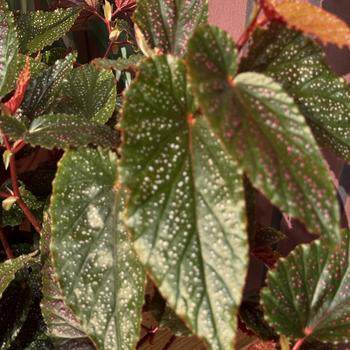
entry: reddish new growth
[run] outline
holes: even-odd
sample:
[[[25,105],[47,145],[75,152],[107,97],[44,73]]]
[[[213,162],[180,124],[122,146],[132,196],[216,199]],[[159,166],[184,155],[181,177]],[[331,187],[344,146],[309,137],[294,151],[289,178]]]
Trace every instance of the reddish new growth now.
[[[116,11],[112,14],[115,14],[119,12],[132,12],[135,10],[136,6],[136,1],[134,0],[115,0]]]
[[[10,115],[14,115],[21,104],[24,98],[24,96],[28,86],[30,78],[30,63],[29,58],[27,55],[25,66],[20,74],[20,75],[17,82],[17,86],[14,94],[9,101],[4,104],[5,107]]]

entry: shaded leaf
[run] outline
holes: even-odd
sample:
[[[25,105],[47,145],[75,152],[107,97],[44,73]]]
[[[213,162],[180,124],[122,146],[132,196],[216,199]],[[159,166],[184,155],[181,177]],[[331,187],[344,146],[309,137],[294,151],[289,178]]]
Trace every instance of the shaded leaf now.
[[[72,146],[76,147],[91,144],[103,146],[111,148],[116,148],[119,139],[117,132],[113,130],[109,127],[101,124],[72,115],[58,114],[51,114],[47,115],[43,115],[33,120],[28,129],[19,121],[14,122],[15,118],[6,116],[0,116],[0,129],[12,138],[16,140],[21,139],[34,146],[39,145],[46,148],[51,149],[55,147],[66,149]]]
[[[112,69],[116,71],[120,71],[127,70],[131,68],[135,69],[135,67],[144,57],[143,55],[139,54],[134,54],[126,58],[119,58],[115,60],[111,59],[101,58],[96,58],[91,62],[99,68],[108,69]]]
[[[94,341],[99,349],[133,349],[138,339],[145,277],[142,268],[135,256],[127,233],[121,220],[124,204],[124,191],[115,186],[117,175],[117,162],[116,155],[105,150],[79,149],[80,150],[67,152],[60,162],[55,180],[51,203],[52,227],[52,242],[51,246],[55,267],[66,303],[73,311],[81,323],[83,329]]]
[[[318,142],[323,145],[331,147],[334,151],[346,160],[350,161],[350,136],[349,132],[350,124],[350,90],[345,81],[337,76],[325,62],[324,52],[317,44],[300,33],[277,24],[273,24],[266,30],[259,30],[255,32],[248,56],[241,61],[240,71],[252,71],[263,72],[279,82],[288,93],[292,95],[311,128]]]
[[[272,227],[268,226],[260,225],[256,225],[254,240],[252,242],[252,247],[255,248],[270,246],[278,243],[282,240],[286,239],[287,237],[285,234],[278,230]]]
[[[92,65],[88,64],[72,70],[68,75],[66,81],[63,83],[61,95],[58,97],[59,101],[58,105],[54,107],[54,112],[76,115],[103,124],[109,120],[113,113],[115,107],[116,93],[116,81],[112,72],[103,70],[99,70]]]
[[[211,349],[230,349],[235,335],[236,314],[239,305],[247,267],[247,247],[243,189],[241,173],[236,164],[226,155],[218,141],[208,129],[206,121],[202,118],[195,119],[193,100],[187,84],[184,63],[171,56],[160,56],[140,64],[138,76],[127,91],[121,124],[124,140],[122,149],[121,180],[132,191],[127,208],[127,225],[134,231],[135,247],[142,262],[152,274],[160,291],[177,314],[182,317],[198,336],[205,338]]]
[[[338,243],[340,239],[339,224],[339,210],[335,192],[324,161],[310,130],[291,97],[285,93],[281,86],[269,77],[256,73],[241,73],[233,79],[235,69],[230,58],[235,56],[235,50],[227,48],[227,37],[221,30],[210,26],[202,26],[192,38],[189,46],[188,63],[193,89],[213,129],[228,150],[244,169],[253,186],[261,190],[269,200],[283,211],[305,223],[308,229],[312,232],[323,234],[329,243]]]
[[[138,0],[137,7],[133,17],[135,22],[143,34],[147,42],[152,49],[155,48],[163,53],[170,53],[181,56],[185,53],[188,41],[196,27],[201,23],[206,23],[208,15],[208,5],[207,0],[170,0],[164,3],[157,0]]]
[[[307,340],[315,340],[325,342],[349,342],[350,308],[349,295],[348,291],[350,287],[349,260],[350,237],[349,232],[343,232],[343,239],[340,247],[332,253],[323,241],[316,241],[307,245],[300,245],[286,258],[280,260],[275,270],[269,271],[267,279],[267,287],[262,290],[262,299],[266,317],[270,325],[274,327],[276,331],[293,339],[307,337]]]
[[[261,2],[268,17],[285,22],[288,26],[296,29],[316,37],[325,44],[331,43],[341,47],[345,46],[350,47],[350,29],[346,23],[333,14],[332,14],[317,6],[311,4],[306,0],[264,0]]]
[[[6,0],[0,0],[0,96],[4,96],[12,90],[13,83],[16,79],[16,65],[18,50],[18,40],[14,22],[14,18],[12,12],[8,8]]]
[[[17,258],[8,260],[0,264],[0,297],[1,297],[3,293],[10,283],[15,277],[16,272],[25,266],[26,263],[33,259],[33,254],[29,254],[27,255],[23,255]]]
[[[16,20],[17,28],[19,37],[20,49],[21,52],[30,54],[40,50],[61,38],[73,25],[79,14],[79,10],[76,8],[69,8],[67,9],[57,9],[54,11],[47,12],[43,11],[35,11],[20,15]]]
[[[42,272],[42,289],[43,297],[41,303],[41,310],[47,326],[47,331],[53,341],[56,350],[76,350],[80,349],[91,350],[96,348],[92,342],[82,330],[80,325],[72,311],[64,304],[64,298],[56,277],[51,259],[50,247],[51,237],[51,221],[48,213],[45,213],[41,238],[41,254],[43,263]]]
[[[24,100],[21,106],[24,114],[29,117],[34,117],[46,113],[52,105],[61,89],[63,80],[64,80],[69,72],[72,68],[76,55],[70,54],[63,60],[59,60],[52,66],[42,72],[34,79],[30,81]]]

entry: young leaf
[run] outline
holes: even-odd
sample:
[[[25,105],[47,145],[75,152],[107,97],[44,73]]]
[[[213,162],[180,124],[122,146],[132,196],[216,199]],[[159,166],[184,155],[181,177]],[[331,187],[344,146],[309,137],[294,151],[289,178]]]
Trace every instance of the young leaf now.
[[[9,11],[6,0],[0,0],[0,96],[4,96],[12,90],[13,83],[16,79],[16,66],[18,51],[18,40],[14,22],[14,18],[12,12]]]
[[[317,6],[311,4],[305,0],[262,0],[261,2],[268,17],[285,22],[288,26],[316,37],[325,44],[331,43],[341,47],[345,46],[350,47],[350,29],[346,23],[334,15]]]
[[[242,60],[239,71],[254,71],[261,72],[270,76],[282,85],[287,92],[292,95],[311,128],[318,142],[333,149],[338,154],[346,160],[350,162],[350,136],[349,132],[350,124],[350,90],[345,81],[337,76],[326,63],[322,48],[302,34],[278,24],[271,24],[267,30],[257,30],[254,34],[251,46],[247,57]]]
[[[30,118],[44,114],[52,105],[61,89],[63,80],[64,80],[69,72],[72,68],[75,58],[75,54],[69,54],[65,59],[57,61],[54,65],[41,72],[35,79],[31,80],[27,89],[24,100],[21,107],[25,115]]]
[[[185,53],[188,40],[197,26],[202,23],[206,23],[208,15],[208,4],[207,0],[170,0],[163,4],[157,0],[139,0],[134,15],[134,20],[152,49],[156,49],[163,53],[170,53],[181,56]]]
[[[336,243],[340,242],[339,221],[339,209],[335,193],[324,161],[310,130],[291,97],[285,93],[280,85],[267,76],[256,73],[243,73],[233,78],[236,69],[228,58],[234,57],[234,51],[227,46],[227,38],[219,29],[209,26],[202,26],[193,37],[189,45],[188,62],[193,89],[213,129],[229,151],[244,169],[253,186],[261,190],[271,201],[283,211],[305,223],[310,231],[323,234],[329,243]]]
[[[341,246],[333,254],[323,242],[316,241],[311,244],[298,246],[288,257],[280,260],[275,270],[270,271],[267,278],[267,287],[262,290],[262,299],[267,319],[271,326],[275,328],[277,332],[285,335],[292,339],[308,337],[307,340],[315,340],[333,343],[350,341],[349,331],[350,321],[350,296],[348,291],[350,287],[350,276],[349,272],[350,266],[349,259],[350,237],[349,232],[344,232]]]
[[[4,116],[0,116],[0,130],[14,139],[22,139],[35,146],[39,145],[46,148],[51,149],[55,147],[66,149],[72,146],[76,147],[91,144],[112,148],[116,148],[119,139],[117,132],[113,130],[109,127],[101,124],[72,115],[58,114],[51,114],[47,115],[43,115],[33,120],[29,128],[27,130],[24,124],[12,117]]]
[[[247,265],[247,245],[242,175],[236,163],[227,156],[220,144],[209,130],[204,118],[195,119],[193,115],[195,111],[191,94],[188,88],[184,63],[172,56],[159,56],[140,64],[138,77],[128,90],[121,123],[124,140],[122,149],[121,178],[131,192],[127,208],[127,225],[134,231],[135,247],[142,262],[152,274],[159,289],[176,313],[181,316],[198,336],[205,338],[211,349],[231,349],[235,334],[236,314],[240,303]]]
[[[57,9],[51,12],[39,11],[35,11],[20,15],[16,20],[17,28],[19,36],[20,51],[23,53],[31,54],[42,49],[46,46],[50,45],[68,32],[73,25],[79,14],[79,10],[76,8],[69,8],[65,9]]]
[[[139,54],[134,54],[126,58],[122,58],[122,57],[115,60],[111,59],[101,58],[97,58],[92,61],[92,63],[97,66],[96,67],[104,69],[112,69],[116,71],[120,71],[127,70],[131,67],[133,68],[138,65],[144,57],[143,55]]]
[[[26,263],[33,259],[33,254],[30,254],[26,255],[22,255],[19,257],[11,260],[7,260],[4,262],[0,264],[0,299],[3,293],[10,283],[15,277],[16,272],[25,266]]]
[[[81,149],[67,152],[60,162],[55,181],[51,200],[52,230],[52,242],[51,246],[55,267],[66,303],[73,311],[81,323],[83,329],[94,341],[100,350],[133,349],[138,339],[145,276],[141,266],[135,256],[127,233],[121,220],[124,206],[124,191],[115,185],[117,177],[117,160],[115,154],[101,149]]]
[[[48,213],[44,214],[43,228],[41,238],[41,254],[43,263],[42,272],[42,289],[43,297],[41,303],[41,310],[48,328],[47,332],[53,340],[56,349],[77,349],[92,350],[96,348],[91,341],[82,330],[80,325],[72,311],[65,305],[63,295],[55,274],[53,265],[51,259],[50,247],[51,237],[51,227],[52,223]]]
[[[88,64],[72,70],[67,76],[67,80],[63,83],[61,95],[58,98],[60,103],[53,109],[57,113],[62,113],[76,115],[103,124],[107,122],[114,111],[116,95],[116,81],[112,72],[98,69],[92,65]]]

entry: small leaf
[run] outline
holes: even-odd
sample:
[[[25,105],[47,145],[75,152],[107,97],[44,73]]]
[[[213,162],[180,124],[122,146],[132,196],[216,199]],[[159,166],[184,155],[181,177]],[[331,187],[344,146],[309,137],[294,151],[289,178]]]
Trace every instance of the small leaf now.
[[[131,68],[135,69],[136,67],[141,61],[144,57],[143,55],[139,54],[134,54],[132,55],[131,55],[127,58],[122,58],[122,57],[115,60],[111,59],[103,58],[97,58],[92,61],[92,64],[96,65],[97,68],[108,69],[112,69],[116,71],[122,71],[127,70]]]
[[[18,40],[14,22],[14,18],[12,12],[8,8],[6,0],[0,0],[0,96],[4,96],[12,90],[12,85],[16,78],[16,66],[18,51]]]
[[[341,47],[345,46],[350,47],[350,29],[346,23],[334,15],[317,6],[311,4],[305,0],[263,0],[262,4],[266,14],[270,18],[280,20],[286,23],[290,27],[316,37],[325,44],[331,43]]]
[[[3,156],[3,162],[6,170],[8,169],[10,161],[10,159],[12,156],[13,155],[10,150],[5,150],[3,153],[2,158]],[[1,119],[0,121],[0,130],[1,128]]]
[[[25,14],[21,14],[16,20],[17,28],[19,36],[20,50],[23,53],[31,54],[44,48],[62,37],[73,25],[79,14],[79,10],[76,8],[69,8],[67,9],[57,9],[51,12],[39,11],[33,11]]]
[[[111,21],[112,17],[112,12],[113,12],[111,3],[107,0],[105,0],[103,8],[104,12],[104,18],[109,22]]]
[[[270,76],[282,85],[287,92],[293,96],[301,111],[305,117],[319,143],[332,148],[337,154],[350,162],[350,137],[349,133],[350,123],[350,90],[345,81],[337,76],[326,63],[322,48],[302,34],[278,24],[271,24],[267,30],[257,30],[254,34],[249,51],[248,56],[242,60],[239,71],[258,71]]]
[[[350,295],[348,291],[350,287],[349,259],[350,235],[346,230],[343,234],[341,246],[335,251],[331,252],[324,242],[316,241],[311,244],[298,246],[288,257],[280,260],[276,268],[268,273],[267,282],[267,287],[262,290],[262,299],[268,322],[278,333],[283,334],[292,339],[305,338],[309,341],[318,341],[331,343],[350,342],[349,328],[350,322],[349,316],[350,310]]]
[[[114,112],[116,96],[116,81],[112,72],[98,69],[94,66],[90,64],[72,70],[68,75],[66,81],[63,83],[60,96],[58,96],[59,104],[52,109],[57,113],[71,114],[78,116],[103,124],[107,122]]]
[[[81,323],[83,329],[94,341],[100,350],[133,349],[138,339],[145,278],[142,268],[135,256],[127,233],[122,222],[122,215],[124,208],[124,189],[117,189],[117,158],[115,154],[104,150],[83,148],[76,151],[68,151],[60,162],[54,184],[53,195],[51,199],[52,231],[52,242],[51,246],[55,267],[66,303],[72,310]]]
[[[33,259],[33,254],[29,254],[27,255],[22,255],[19,257],[14,259],[8,260],[7,259],[4,263],[0,263],[0,297],[1,297],[3,293],[10,283],[15,277],[16,272],[20,270],[22,268],[32,259]]]
[[[224,144],[227,150],[239,163],[245,171],[253,186],[262,191],[269,200],[283,211],[305,223],[310,231],[324,235],[329,243],[334,244],[340,242],[339,217],[339,209],[334,189],[324,160],[309,128],[291,97],[285,93],[281,86],[269,77],[256,73],[241,73],[233,79],[235,68],[232,62],[236,51],[227,45],[228,37],[219,29],[209,26],[202,26],[192,38],[189,45],[188,62],[193,89],[204,112],[210,123],[212,128]]]
[[[33,121],[28,129],[23,130],[24,125],[18,121],[14,122],[14,117],[0,116],[0,129],[9,136],[14,139],[21,139],[35,146],[38,145],[50,149],[57,147],[65,149],[72,146],[76,147],[91,144],[114,148],[118,145],[118,134],[107,126],[72,115],[58,114],[41,115]],[[16,130],[14,125],[19,127]],[[21,134],[17,133],[21,130]]]
[[[208,5],[207,0],[170,0],[163,4],[157,0],[138,0],[136,10],[134,14],[134,20],[139,29],[144,36],[147,43],[152,49],[156,49],[162,53],[170,53],[181,56],[185,53],[188,41],[196,27],[202,23],[206,23],[208,14]]]
[[[17,198],[12,196],[8,197],[6,199],[2,200],[2,208],[7,211],[9,211],[13,205],[17,200]]]
[[[76,55],[70,54],[63,60],[59,60],[52,66],[40,73],[35,79],[31,80],[26,92],[24,100],[21,106],[21,108],[26,116],[31,118],[43,114],[50,109],[62,87],[62,83],[71,69]]]
[[[72,311],[65,305],[62,292],[57,280],[51,258],[50,248],[51,236],[51,220],[47,212],[44,215],[43,228],[41,238],[41,254],[43,263],[42,272],[42,289],[43,297],[41,303],[41,307],[42,313],[48,328],[47,332],[53,340],[56,349],[63,349],[78,350],[80,349],[89,350],[96,349],[91,341],[82,330],[80,325]]]
[[[211,349],[230,349],[235,335],[236,314],[241,299],[247,265],[247,245],[242,174],[236,163],[226,155],[220,143],[208,129],[208,125],[204,118],[194,118],[195,108],[186,78],[185,63],[172,56],[157,56],[140,64],[138,76],[127,91],[121,124],[124,141],[122,148],[121,177],[123,183],[129,188],[131,193],[127,208],[127,224],[133,231],[136,250],[142,262],[151,273],[160,291],[177,314],[184,320],[199,337],[205,338]]]

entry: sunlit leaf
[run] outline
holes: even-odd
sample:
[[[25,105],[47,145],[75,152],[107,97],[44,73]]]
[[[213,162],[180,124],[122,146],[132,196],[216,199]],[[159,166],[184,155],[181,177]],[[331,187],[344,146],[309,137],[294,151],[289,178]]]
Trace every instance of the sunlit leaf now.
[[[141,63],[137,79],[127,91],[121,126],[124,142],[122,149],[121,180],[132,191],[127,208],[127,225],[133,230],[136,250],[142,262],[152,274],[160,291],[177,314],[182,317],[195,333],[206,340],[211,349],[230,349],[235,335],[236,313],[240,303],[247,265],[247,246],[243,189],[241,173],[236,163],[227,156],[220,144],[209,130],[205,120],[194,116],[195,109],[192,97],[187,85],[185,67],[182,61],[170,56],[159,56]]]
[[[74,146],[76,147],[91,144],[112,148],[116,148],[119,140],[117,132],[109,127],[101,124],[72,115],[58,114],[48,114],[35,118],[27,130],[24,124],[12,117],[4,116],[0,116],[0,130],[15,140],[22,139],[28,143],[34,145],[38,145],[50,149],[57,147],[65,149]]]
[[[127,58],[120,58],[113,60],[114,59],[98,58],[95,59],[91,62],[99,68],[108,69],[112,69],[116,71],[120,71],[127,70],[131,68],[135,68],[140,61],[144,58],[144,56],[140,54],[136,54],[132,55]]]
[[[31,118],[43,114],[50,109],[62,87],[62,83],[71,69],[73,68],[73,62],[75,59],[75,55],[69,54],[65,59],[57,61],[54,65],[41,72],[35,79],[31,80],[27,89],[24,100],[21,106],[21,108],[26,116]]]
[[[310,231],[321,234],[331,243],[340,242],[339,221],[339,209],[334,189],[324,160],[309,128],[291,97],[285,93],[280,85],[269,77],[258,73],[243,73],[233,78],[235,70],[231,60],[234,56],[234,50],[227,45],[227,38],[220,29],[209,26],[203,26],[196,33],[189,44],[188,63],[193,89],[205,114],[210,122],[212,128],[224,144],[226,148],[244,169],[254,187],[262,191],[270,201],[283,211],[305,223]]]
[[[240,71],[252,71],[263,72],[282,84],[283,88],[292,95],[311,128],[318,142],[331,148],[346,160],[350,161],[350,90],[345,81],[337,76],[325,62],[324,52],[318,45],[300,33],[277,24],[273,24],[266,30],[259,30],[255,32],[248,56],[241,62]]]
[[[53,195],[51,199],[52,231],[52,242],[51,246],[55,267],[65,300],[80,322],[84,331],[90,336],[101,350],[133,349],[138,339],[145,277],[142,269],[134,254],[128,235],[121,220],[124,206],[124,190],[117,188],[117,159],[115,154],[107,151],[84,148],[66,153],[60,163],[54,183]]]
[[[18,40],[14,22],[13,14],[8,9],[6,0],[0,0],[0,97],[5,95],[12,90],[13,83],[16,78],[16,66],[18,50]]]
[[[163,53],[170,53],[182,56],[186,50],[187,43],[194,30],[199,24],[207,22],[208,10],[208,5],[207,0],[171,0],[164,2],[157,0],[138,0],[137,4],[137,8],[134,14],[134,20],[152,49],[156,49]]]
[[[82,330],[80,325],[72,311],[65,305],[62,292],[57,280],[51,258],[50,248],[51,236],[51,221],[48,213],[45,213],[41,238],[41,254],[43,262],[42,273],[42,289],[43,297],[41,303],[41,310],[47,326],[47,332],[53,340],[56,350],[91,350],[96,348],[92,342]]]
[[[291,27],[316,37],[325,44],[331,43],[341,47],[345,46],[350,47],[350,29],[346,23],[334,15],[317,6],[311,4],[306,0],[262,0],[261,2],[268,17],[274,19],[281,20]]]
[[[70,8],[66,9],[57,9],[54,11],[49,12],[41,11],[33,11],[25,14],[21,14],[16,20],[17,28],[19,36],[20,48],[20,52],[30,54],[40,50],[56,41],[69,31],[69,30],[73,25],[79,14],[79,10],[76,8]]]
[[[72,70],[68,75],[66,80],[63,84],[60,96],[58,97],[59,103],[54,108],[54,112],[76,115],[94,121],[98,122],[103,124],[108,121],[114,111],[116,95],[116,80],[112,72],[98,69],[92,65],[88,64]]]
[[[349,329],[350,323],[350,295],[348,291],[350,287],[350,276],[349,272],[350,266],[349,259],[350,237],[349,232],[344,232],[343,239],[340,247],[333,254],[323,242],[316,241],[311,244],[298,246],[287,258],[281,259],[276,268],[268,273],[267,286],[262,292],[262,298],[268,322],[280,333],[294,339],[306,337],[308,341],[313,340],[333,343],[350,341]]]

